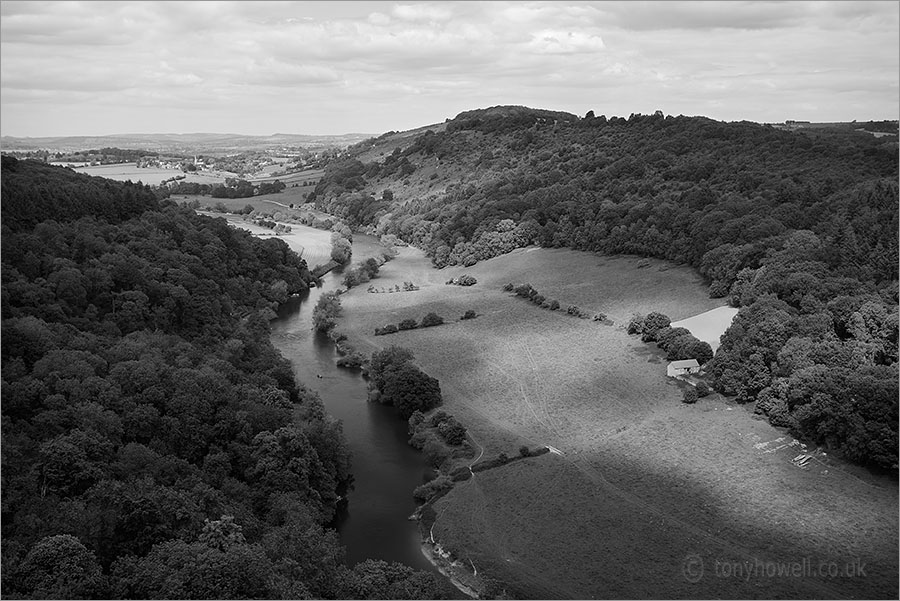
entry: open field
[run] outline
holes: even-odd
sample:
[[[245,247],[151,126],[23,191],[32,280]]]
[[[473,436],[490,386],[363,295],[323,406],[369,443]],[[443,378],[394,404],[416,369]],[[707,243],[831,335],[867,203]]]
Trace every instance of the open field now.
[[[286,242],[290,248],[299,254],[306,260],[310,269],[318,265],[327,263],[330,259],[331,251],[331,232],[314,228],[300,224],[284,222],[290,226],[292,231],[286,234],[277,234],[278,238]],[[382,253],[384,248],[376,238],[363,235],[354,235],[354,249],[355,253],[351,260],[351,265]],[[212,217],[222,218],[232,225],[249,231],[255,235],[263,237],[275,236],[273,230],[244,221],[240,215],[214,213],[199,211],[197,212]],[[235,202],[242,199],[235,199],[230,202]]]
[[[560,249],[525,249],[467,268],[432,269],[419,251],[405,247],[371,284],[385,288],[411,280],[420,291],[369,295],[362,286],[341,297],[345,315],[337,326],[358,350],[369,353],[392,344],[410,348],[424,371],[439,379],[447,410],[457,416],[489,457],[503,451],[514,455],[521,444],[554,446],[564,455],[548,454],[481,473],[458,486],[436,504],[435,540],[486,575],[509,582],[515,595],[527,597],[621,598],[794,597],[806,598],[897,597],[897,482],[838,463],[820,452],[804,470],[790,462],[802,447],[743,407],[713,395],[692,406],[680,404],[682,383],[666,378],[664,354],[623,331],[630,314],[659,311],[678,321],[724,305],[709,298],[694,271],[657,261],[639,270],[636,257],[606,257]],[[529,283],[549,299],[609,315],[612,326],[542,309],[501,289],[506,282]],[[409,318],[419,319],[431,310],[446,318],[447,325],[373,337],[374,328]],[[863,562],[865,575],[834,577],[816,572],[822,561],[844,568],[854,560]],[[816,574],[768,576],[767,569],[792,563],[815,566]],[[445,281],[464,272],[477,277],[472,287],[446,286]],[[477,320],[456,321],[467,309],[477,310]],[[734,568],[743,565],[746,572],[737,578]],[[705,571],[695,579],[698,560]]]
[[[330,259],[331,247],[330,232],[298,224],[290,223],[292,231],[286,234],[278,234],[278,238],[283,240],[306,261],[311,270],[315,265],[327,263]],[[244,221],[241,216],[229,214],[210,213],[199,211],[204,215],[223,218],[233,226],[245,229],[258,236],[275,236],[273,230]]]
[[[268,182],[278,180],[290,187],[297,183],[297,187],[306,188],[305,192],[311,191],[315,185],[322,177],[325,171],[321,169],[309,170],[297,171],[286,174],[267,174],[258,176],[254,176],[247,178],[251,183]],[[282,168],[279,165],[278,169]]]
[[[682,327],[688,329],[692,335],[702,341],[709,343],[714,353],[719,348],[721,335],[726,331],[738,313],[738,309],[730,307],[718,307],[701,314],[681,320],[672,322],[671,327]]]
[[[178,169],[146,168],[138,168],[135,163],[123,163],[125,164],[104,165],[80,167],[74,170],[79,173],[120,181],[130,180],[135,183],[140,182],[147,185],[156,185],[173,177],[184,175],[184,179],[180,181],[210,184],[224,183],[226,177],[233,177],[234,174],[223,172],[212,172],[208,171],[185,173]]]

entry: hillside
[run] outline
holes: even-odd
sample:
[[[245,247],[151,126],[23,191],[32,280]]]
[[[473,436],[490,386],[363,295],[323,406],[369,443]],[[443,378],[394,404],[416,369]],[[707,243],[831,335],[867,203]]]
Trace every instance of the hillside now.
[[[350,456],[340,423],[326,415],[319,395],[295,381],[291,363],[271,345],[269,320],[291,295],[306,291],[313,280],[305,261],[277,237],[263,239],[157,196],[147,187],[77,174],[66,168],[2,157],[2,580],[3,598],[173,598],[198,599],[255,598],[444,598],[447,588],[433,574],[378,560],[346,566],[337,534],[328,526],[351,483]]]
[[[861,463],[897,469],[898,144],[895,136],[877,137],[848,127],[783,129],[749,122],[723,123],[700,117],[634,114],[628,118],[567,114],[517,107],[494,107],[463,113],[438,127],[423,127],[417,135],[389,133],[350,148],[350,158],[330,164],[314,195],[316,207],[340,217],[353,227],[381,235],[393,235],[424,250],[435,266],[470,265],[530,245],[659,258],[694,267],[709,285],[709,294],[742,309],[709,367],[717,391],[743,402],[752,402],[775,423]]]

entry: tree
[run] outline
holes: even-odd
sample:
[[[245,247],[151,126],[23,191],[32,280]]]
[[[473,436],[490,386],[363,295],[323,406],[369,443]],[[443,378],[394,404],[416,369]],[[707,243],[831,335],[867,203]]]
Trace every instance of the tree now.
[[[441,437],[449,444],[455,446],[462,444],[466,437],[467,429],[453,417],[451,417],[440,423],[438,427],[438,431]]]
[[[341,314],[341,302],[338,294],[334,290],[321,295],[313,311],[313,323],[316,330],[320,332],[327,332],[335,326],[337,317]]]
[[[416,410],[427,411],[441,404],[442,400],[440,388],[438,380],[429,376],[410,363],[406,363],[397,369],[389,371],[384,378],[384,385],[380,389],[382,394],[381,402],[396,407],[402,419],[407,420]]]
[[[433,312],[430,312],[422,318],[421,327],[429,327],[443,324],[444,322],[443,318]]]
[[[692,404],[697,402],[698,398],[698,391],[692,385],[683,391],[683,395],[682,402],[686,404]]]
[[[409,318],[411,319],[405,319],[401,321],[398,325],[398,330],[407,330],[414,329],[418,327],[416,320]]]
[[[647,342],[655,341],[657,332],[663,328],[670,327],[671,321],[668,316],[657,312],[650,312],[643,321],[642,332],[642,341]]]
[[[338,232],[333,232],[331,239],[332,248],[331,249],[331,259],[340,264],[345,264],[350,261],[352,253],[352,246],[350,241]]]
[[[385,386],[386,377],[389,373],[398,369],[407,363],[412,362],[414,357],[412,352],[405,348],[392,345],[392,346],[372,354],[368,367],[367,374],[377,388],[381,389]]]
[[[155,546],[147,556],[140,558],[126,557],[112,566],[115,585],[120,595],[130,598],[232,599],[274,598],[272,588],[274,569],[262,546],[243,543],[232,544],[225,549],[209,546],[199,541],[190,543],[176,539]]]
[[[96,557],[76,537],[69,535],[56,535],[41,539],[27,554],[17,568],[13,577],[16,589],[31,598],[46,599],[87,599],[104,597],[107,583]]]
[[[349,577],[349,589],[346,594],[346,598],[357,599],[439,599],[446,598],[447,593],[434,573],[414,570],[408,566],[396,562],[390,563],[380,560],[368,559],[355,565]]]
[[[112,445],[110,441],[92,431],[85,432],[77,429],[69,433],[60,435],[41,445],[40,449],[42,482],[44,486],[64,494],[79,494],[108,474],[108,462],[112,453]]]

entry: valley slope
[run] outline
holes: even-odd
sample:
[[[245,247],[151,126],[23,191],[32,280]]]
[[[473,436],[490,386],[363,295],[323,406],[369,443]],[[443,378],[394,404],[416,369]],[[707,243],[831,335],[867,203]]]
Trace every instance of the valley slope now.
[[[358,351],[369,353],[392,344],[410,348],[424,370],[440,381],[447,409],[461,420],[487,455],[514,454],[519,445],[550,445],[559,451],[476,474],[435,503],[434,539],[484,578],[490,591],[530,597],[892,597],[897,593],[897,144],[859,132],[786,131],[754,123],[722,123],[702,118],[649,115],[582,117],[518,107],[492,107],[409,133],[392,132],[350,148],[350,158],[330,164],[314,195],[315,206],[359,230],[412,244],[385,266],[375,288],[414,282],[418,292],[372,295],[357,287],[344,296],[345,316],[338,327]],[[717,393],[692,406],[680,403],[681,385],[665,377],[665,354],[624,331],[631,315],[660,311],[675,321],[727,304],[741,309],[705,372]],[[506,283],[529,283],[548,297],[608,316],[612,326],[540,308],[502,289]],[[433,311],[452,323],[375,338],[373,329]],[[766,572],[809,562],[826,571],[778,578]],[[473,287],[445,286],[444,282],[465,272],[479,280]],[[807,451],[816,459],[802,470],[790,460]],[[869,566],[865,577],[845,573],[857,559]],[[476,320],[456,321],[468,309],[478,312]],[[845,569],[840,578],[827,573],[830,565]]]

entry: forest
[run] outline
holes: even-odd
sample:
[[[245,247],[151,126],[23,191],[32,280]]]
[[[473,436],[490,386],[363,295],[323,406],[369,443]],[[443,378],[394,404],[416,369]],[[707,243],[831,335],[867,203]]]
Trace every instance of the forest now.
[[[261,239],[168,200],[164,190],[81,175],[61,167],[2,157],[2,593],[4,598],[266,598],[446,598],[449,585],[434,574],[374,559],[348,566],[331,520],[352,483],[351,459],[340,423],[327,416],[316,393],[295,381],[291,365],[269,342],[269,321],[280,302],[307,288],[313,279],[305,262],[276,237]]]
[[[389,134],[351,146],[349,157],[329,165],[312,198],[317,208],[337,216],[354,228],[397,238],[424,249],[436,267],[473,264],[530,245],[659,258],[694,267],[708,282],[710,297],[723,298],[741,310],[707,367],[715,390],[742,403],[751,403],[774,424],[860,464],[896,470],[898,459],[898,138],[879,138],[848,128],[786,130],[750,122],[720,122],[701,117],[632,114],[628,117],[584,116],[514,106],[468,111],[413,138],[395,138]],[[379,149],[384,159],[365,162]]]

